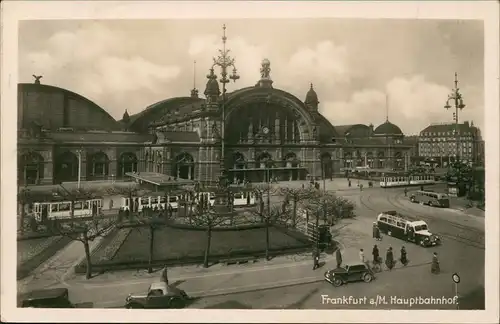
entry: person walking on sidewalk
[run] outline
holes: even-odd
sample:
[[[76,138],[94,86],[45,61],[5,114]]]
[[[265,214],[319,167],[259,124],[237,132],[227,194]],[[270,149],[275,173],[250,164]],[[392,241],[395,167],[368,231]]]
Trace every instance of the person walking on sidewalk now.
[[[400,260],[404,267],[405,266],[409,263],[407,262],[409,262],[407,258],[407,253],[405,248],[404,245],[401,249],[400,254],[401,252]]]
[[[387,268],[391,271],[394,266],[394,258],[393,254],[392,247],[389,247],[386,254],[386,264]]]
[[[408,190],[405,186],[404,190],[404,194],[406,198],[407,196]]]
[[[372,252],[373,258],[373,263],[376,264],[379,262],[379,251],[377,245],[374,245]]]
[[[431,273],[435,274],[439,274],[440,272],[440,267],[438,257],[436,252],[434,252],[431,266]]]
[[[168,277],[168,270],[167,265],[165,265],[162,272],[161,279],[164,282],[168,285],[169,284]]]
[[[342,264],[342,255],[340,249],[340,247],[337,247],[336,254],[336,258],[337,268],[340,268]]]
[[[361,262],[364,263],[365,263],[365,258],[363,249],[360,249],[359,256]]]
[[[318,250],[315,250],[313,254],[313,262],[314,262],[313,266],[313,270],[317,270],[315,269],[319,268],[319,262],[320,254]]]

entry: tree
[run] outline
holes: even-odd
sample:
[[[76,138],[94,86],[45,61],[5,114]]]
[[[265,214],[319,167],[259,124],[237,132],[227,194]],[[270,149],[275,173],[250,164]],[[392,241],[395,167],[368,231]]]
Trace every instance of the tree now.
[[[251,187],[252,188],[259,200],[256,208],[251,212],[259,217],[259,222],[264,224],[265,228],[266,244],[265,250],[265,254],[266,260],[270,259],[269,251],[270,249],[270,226],[275,223],[281,221],[287,224],[286,217],[288,214],[284,209],[279,206],[272,206],[270,198],[273,193],[279,192],[279,188],[273,188],[270,183],[260,184]],[[267,202],[265,205],[263,198],[265,194],[267,198]]]
[[[26,205],[33,203],[33,198],[30,190],[26,188],[22,188],[18,194],[18,202],[21,208],[20,213],[20,221],[19,230],[21,235],[24,235],[25,225],[26,209]]]
[[[211,246],[212,232],[213,228],[224,223],[227,219],[223,216],[217,213],[210,205],[209,200],[201,199],[195,203],[194,208],[194,212],[191,218],[193,224],[200,227],[204,227],[206,231],[206,244],[204,256],[203,266],[208,269],[209,263],[210,248]]]
[[[465,195],[468,190],[472,187],[473,179],[473,172],[472,167],[462,161],[457,161],[452,163],[448,169],[445,178],[449,185],[455,184],[458,190],[457,195],[461,196]]]
[[[54,234],[64,236],[69,238],[73,241],[78,241],[83,244],[86,258],[86,279],[90,279],[92,274],[92,263],[90,251],[90,242],[94,241],[97,237],[105,237],[116,224],[116,217],[102,217],[102,215],[94,215],[80,220],[68,222],[54,220],[55,223],[53,227]]]
[[[304,189],[300,188],[295,188],[283,187],[279,189],[279,190],[282,195],[285,196],[285,205],[290,199],[292,203],[292,214],[291,218],[292,222],[292,227],[296,227],[297,223],[297,212],[298,204],[302,201],[306,200],[314,194],[315,189],[309,188]]]
[[[153,271],[154,252],[155,234],[157,230],[165,225],[168,221],[169,215],[167,209],[161,210],[153,210],[149,208],[144,208],[142,214],[143,215],[134,214],[136,220],[139,226],[143,226],[148,229],[149,237],[148,269],[148,273],[152,273]],[[138,226],[137,229],[141,229]]]

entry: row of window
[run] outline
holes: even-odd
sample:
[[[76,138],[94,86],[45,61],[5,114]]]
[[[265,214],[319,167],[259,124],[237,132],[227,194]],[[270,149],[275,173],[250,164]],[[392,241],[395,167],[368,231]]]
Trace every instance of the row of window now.
[[[457,139],[457,137],[434,137],[432,138],[420,138],[419,141],[422,142],[432,142],[451,141],[456,141]],[[473,141],[473,138],[471,137],[459,137],[459,140],[464,141]]]
[[[452,131],[440,132],[423,132],[419,135],[422,136],[430,136],[428,137],[437,136],[448,136],[453,135],[457,132],[454,130],[450,130]],[[458,134],[469,135],[473,135],[472,132],[460,132],[459,130]]]
[[[432,147],[436,148],[441,147],[439,148],[448,147],[456,147],[458,143],[454,142],[450,142],[452,143],[437,143],[433,144],[427,143],[422,143],[418,146],[421,148],[425,148]],[[464,143],[462,142],[459,146],[463,147],[467,147],[471,148],[472,147],[472,143]]]

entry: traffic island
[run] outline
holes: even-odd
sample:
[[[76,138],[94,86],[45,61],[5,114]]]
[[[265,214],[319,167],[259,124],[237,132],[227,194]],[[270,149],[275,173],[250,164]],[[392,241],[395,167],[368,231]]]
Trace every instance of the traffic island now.
[[[110,271],[136,269],[146,269],[150,266],[149,262],[150,244],[150,229],[146,226],[123,227],[110,234],[92,254],[93,272],[100,273]],[[157,268],[165,265],[172,266],[180,266],[202,264],[204,260],[205,249],[207,244],[207,234],[205,228],[181,224],[170,224],[156,229],[154,234],[152,266]],[[258,259],[262,259],[266,254],[266,229],[264,224],[256,224],[243,226],[220,227],[212,229],[209,260],[212,265],[218,263],[237,264],[247,259],[253,262]],[[310,251],[311,244],[308,238],[300,232],[277,226],[269,226],[269,256],[288,255]],[[74,268],[76,273],[85,273],[87,263],[83,261]]]

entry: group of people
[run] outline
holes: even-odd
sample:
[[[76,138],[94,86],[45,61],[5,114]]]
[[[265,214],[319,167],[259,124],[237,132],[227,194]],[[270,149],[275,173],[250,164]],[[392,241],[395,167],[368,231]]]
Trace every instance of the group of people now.
[[[394,256],[392,247],[389,247],[386,252],[386,256],[385,263],[388,269],[391,270],[395,267],[396,263]],[[372,250],[373,261],[373,265],[381,265],[382,261],[378,247],[375,244]],[[400,249],[400,261],[405,267],[409,262],[407,256],[407,252],[404,246]],[[361,262],[366,263],[363,249],[360,249],[359,255]]]

